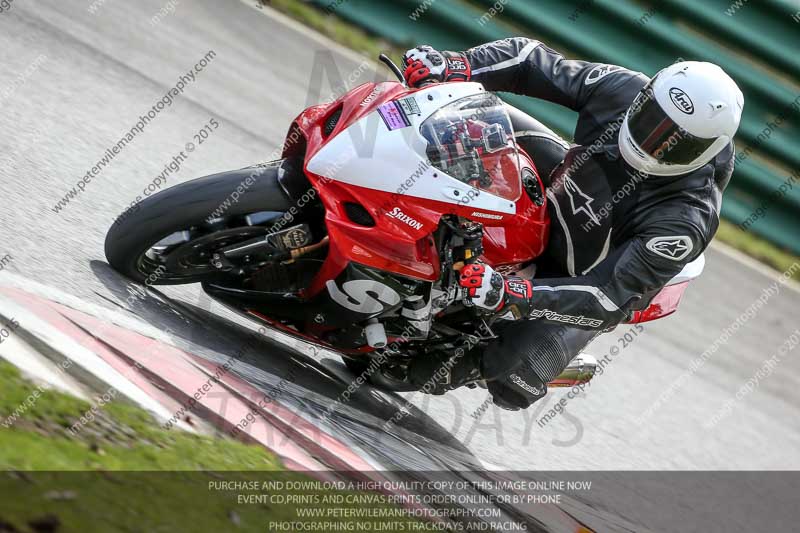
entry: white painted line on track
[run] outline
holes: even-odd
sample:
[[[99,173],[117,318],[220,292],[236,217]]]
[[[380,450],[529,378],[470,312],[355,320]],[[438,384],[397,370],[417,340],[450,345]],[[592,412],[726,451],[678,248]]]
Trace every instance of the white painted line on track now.
[[[97,383],[89,384],[97,392],[103,388],[102,382],[112,387],[155,415],[162,422],[169,420],[172,414],[164,407],[98,355],[80,344],[74,339],[11,298],[0,294],[0,306],[3,310],[4,315],[12,317],[19,323],[21,328],[52,348],[66,359],[79,366],[97,379]],[[195,431],[187,425],[183,424],[180,428]]]
[[[26,378],[46,388],[53,388],[84,400],[89,401],[91,396],[80,382],[71,376],[60,370],[58,366],[50,359],[42,355],[21,339],[20,335],[14,334],[5,340],[0,346],[0,358],[4,359],[18,368]]]
[[[136,318],[132,315],[117,311],[101,305],[89,302],[54,287],[49,286],[20,275],[7,272],[0,272],[0,285],[13,287],[82,312],[109,322],[152,339],[172,344],[171,336],[164,331],[154,326]]]
[[[379,71],[385,69],[385,66],[377,62],[375,58],[364,56],[345,46],[335,41],[304,24],[268,6],[256,7],[259,3],[258,0],[239,0],[244,4],[249,6],[275,21],[281,25],[288,27],[297,32],[315,41],[327,49],[332,49],[346,58],[359,64],[366,60],[374,70]]]

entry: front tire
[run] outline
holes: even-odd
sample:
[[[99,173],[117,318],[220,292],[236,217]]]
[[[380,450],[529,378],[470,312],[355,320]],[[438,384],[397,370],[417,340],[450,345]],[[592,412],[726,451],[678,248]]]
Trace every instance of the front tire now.
[[[108,231],[105,241],[105,254],[110,265],[116,270],[135,281],[149,285],[166,284],[181,284],[215,280],[220,275],[210,269],[203,269],[197,264],[189,264],[179,270],[165,263],[152,253],[154,246],[171,236],[185,232],[204,238],[214,238],[214,225],[220,220],[242,219],[245,215],[258,212],[287,212],[293,204],[278,181],[282,160],[259,166],[219,173],[180,184],[148,197],[119,217]],[[265,233],[265,229],[238,223],[239,227],[220,232],[218,247],[254,236],[259,232]]]

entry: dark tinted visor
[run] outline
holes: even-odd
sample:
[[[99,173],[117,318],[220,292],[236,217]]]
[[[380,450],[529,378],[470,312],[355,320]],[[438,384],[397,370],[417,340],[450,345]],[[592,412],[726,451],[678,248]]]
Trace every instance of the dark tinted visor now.
[[[637,144],[642,151],[663,163],[680,165],[692,163],[713,144],[716,139],[707,139],[694,136],[676,124],[663,110],[656,100],[652,90],[647,88],[638,95],[633,104],[628,119],[628,125],[631,137]]]

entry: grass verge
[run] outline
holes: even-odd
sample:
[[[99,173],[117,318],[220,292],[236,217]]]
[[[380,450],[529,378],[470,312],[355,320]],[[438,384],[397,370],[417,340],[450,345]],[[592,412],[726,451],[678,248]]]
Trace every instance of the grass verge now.
[[[396,61],[404,54],[405,50],[366,32],[354,25],[334,15],[328,15],[318,8],[293,0],[259,0],[264,4],[293,18],[337,42],[373,60],[377,60],[380,53],[385,53],[390,56]]]
[[[38,387],[23,377],[15,366],[0,360],[0,506],[0,533],[167,531],[171,532],[270,531],[278,524],[306,524],[304,531],[327,530],[311,527],[320,518],[302,518],[297,510],[302,507],[316,507],[324,514],[327,510],[397,508],[367,492],[327,488],[304,474],[287,471],[275,456],[261,447],[219,437],[202,436],[161,428],[147,412],[126,402],[113,400],[92,412],[92,420],[72,433],[69,428],[89,412],[91,404],[63,393]],[[354,531],[354,519],[343,514],[324,518],[336,531]],[[246,488],[220,487],[220,483],[257,483]],[[281,481],[285,486],[267,489],[263,484]],[[414,520],[401,517],[394,521],[404,527]],[[288,482],[305,483],[303,488],[291,489]],[[285,500],[271,501],[271,496],[282,496]]]
[[[41,470],[283,470],[278,459],[261,447],[242,443],[231,439],[215,438],[160,428],[147,412],[126,402],[111,401],[92,415],[93,420],[73,433],[68,429],[90,412],[91,405],[85,401],[60,392],[40,388],[22,377],[18,369],[9,363],[0,361],[0,469]]]

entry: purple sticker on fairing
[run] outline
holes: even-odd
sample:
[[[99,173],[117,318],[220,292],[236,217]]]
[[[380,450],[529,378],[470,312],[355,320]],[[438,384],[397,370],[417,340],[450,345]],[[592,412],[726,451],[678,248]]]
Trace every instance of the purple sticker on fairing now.
[[[410,122],[405,113],[395,102],[389,102],[379,106],[377,109],[387,127],[390,131],[410,126]]]

